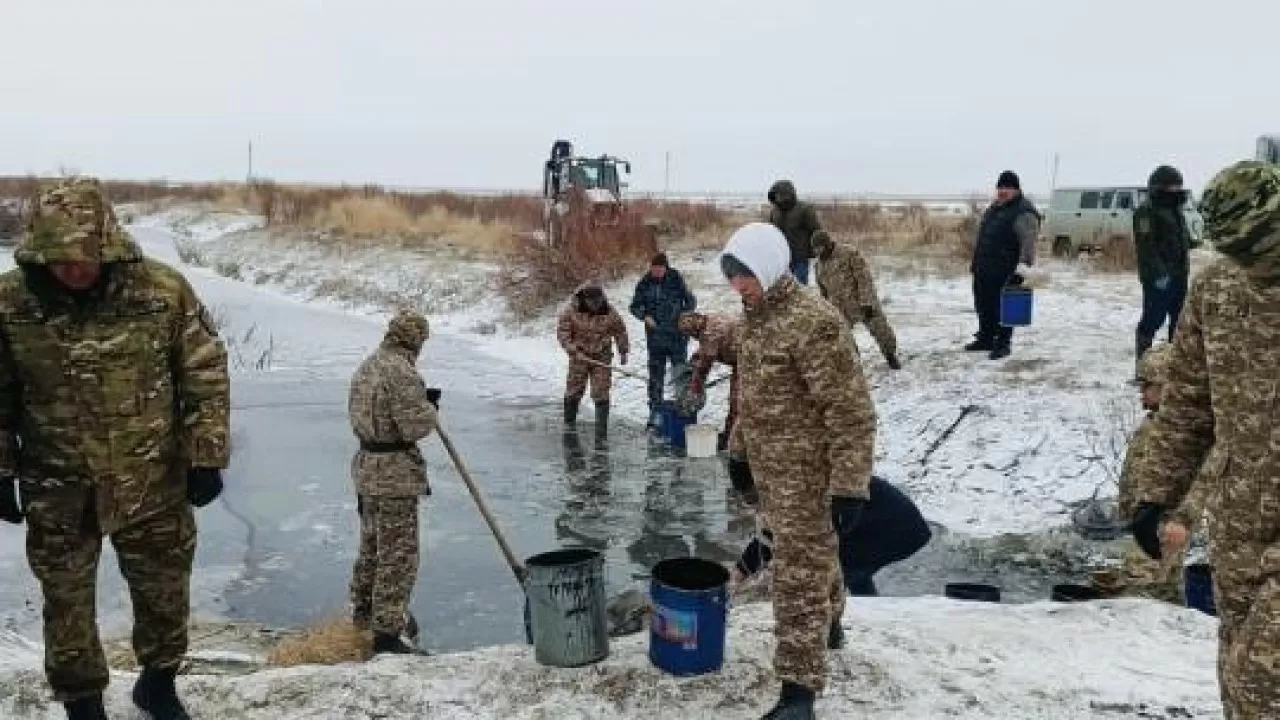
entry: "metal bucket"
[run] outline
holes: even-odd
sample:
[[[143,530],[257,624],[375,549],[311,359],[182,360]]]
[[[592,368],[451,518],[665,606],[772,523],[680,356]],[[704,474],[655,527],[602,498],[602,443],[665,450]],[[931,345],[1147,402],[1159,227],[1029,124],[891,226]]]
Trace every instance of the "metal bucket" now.
[[[593,550],[575,548],[559,550],[533,556],[525,562],[527,573],[525,584],[528,636],[535,649],[535,658],[538,663],[554,667],[579,667],[603,660],[609,653],[609,643],[604,580],[604,557]]]

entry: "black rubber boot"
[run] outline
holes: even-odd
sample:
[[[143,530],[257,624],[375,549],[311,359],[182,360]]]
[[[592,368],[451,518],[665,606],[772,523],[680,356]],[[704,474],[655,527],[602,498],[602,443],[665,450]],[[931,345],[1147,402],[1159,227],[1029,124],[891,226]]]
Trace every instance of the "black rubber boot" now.
[[[144,668],[132,690],[132,698],[135,705],[149,715],[152,720],[190,720],[190,716],[176,694],[175,680],[177,673],[177,668]]]
[[[792,683],[783,683],[780,700],[770,712],[763,716],[762,720],[815,720],[814,708],[815,694],[812,690]]]
[[[845,633],[841,624],[838,619],[830,625],[827,643],[828,650],[839,650],[845,648]]]
[[[965,352],[989,352],[995,349],[994,343],[991,339],[978,337],[972,342],[964,346]]]
[[[427,656],[431,653],[420,650],[404,642],[398,634],[375,633],[373,647],[374,654],[394,654]]]
[[[889,368],[893,370],[900,370],[902,367],[901,363],[896,353],[886,356],[886,362]]]
[[[64,703],[64,707],[68,720],[108,720],[101,695],[95,695]]]
[[[595,419],[596,429],[598,433],[602,433],[607,430],[609,418],[610,406],[610,401],[595,402]]]
[[[564,398],[564,419],[566,424],[572,424],[576,423],[580,403],[580,399]]]
[[[999,343],[993,347],[988,357],[991,360],[1000,360],[1009,357],[1011,353],[1011,345],[1008,343]]]

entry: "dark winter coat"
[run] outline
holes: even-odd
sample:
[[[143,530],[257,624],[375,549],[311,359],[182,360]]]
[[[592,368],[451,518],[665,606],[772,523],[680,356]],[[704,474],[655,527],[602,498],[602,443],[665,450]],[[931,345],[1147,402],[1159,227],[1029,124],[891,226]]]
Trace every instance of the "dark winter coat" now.
[[[691,312],[696,309],[696,299],[678,271],[668,267],[662,280],[656,280],[648,273],[637,283],[633,299],[629,308],[632,315],[642,321],[647,317],[652,317],[657,325],[653,330],[646,327],[646,338],[649,345],[670,348],[687,347],[687,337],[682,334],[676,324],[681,313]]]
[[[1190,269],[1189,254],[1191,243],[1191,235],[1181,208],[1155,205],[1148,199],[1136,209],[1133,216],[1134,240],[1138,263],[1140,280],[1145,283],[1152,283],[1163,277],[1176,278],[1188,278]]]
[[[1008,277],[1014,274],[1020,261],[1034,261],[1034,247],[1040,215],[1037,209],[1024,197],[1020,196],[1013,201],[1003,204],[993,204],[986,210],[980,223],[970,270],[973,274],[989,277]]]
[[[794,185],[788,181],[780,181],[772,186],[769,193],[769,199],[773,205],[769,217],[769,222],[778,228],[786,237],[791,253],[792,263],[813,259],[814,255],[812,244],[812,235],[822,228],[816,212],[811,204],[797,201]]]

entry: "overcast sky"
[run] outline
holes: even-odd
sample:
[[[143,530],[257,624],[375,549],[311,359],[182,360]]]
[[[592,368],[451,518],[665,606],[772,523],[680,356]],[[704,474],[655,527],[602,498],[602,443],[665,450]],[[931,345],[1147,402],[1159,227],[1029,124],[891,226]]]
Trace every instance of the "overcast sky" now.
[[[245,177],[247,142],[254,140],[256,173],[286,180],[377,182],[417,186],[536,188],[543,160],[556,137],[571,138],[582,152],[619,154],[634,160],[633,188],[662,190],[665,152],[670,152],[672,190],[760,191],[784,175],[805,191],[952,193],[987,190],[1005,167],[1019,171],[1029,193],[1048,187],[1054,152],[1061,154],[1059,184],[1142,183],[1156,163],[1173,162],[1199,187],[1218,167],[1253,153],[1256,135],[1280,131],[1280,0],[1021,0],[788,0],[551,0],[2,0],[4,72],[0,72],[0,174],[67,169],[115,177],[213,180]]]

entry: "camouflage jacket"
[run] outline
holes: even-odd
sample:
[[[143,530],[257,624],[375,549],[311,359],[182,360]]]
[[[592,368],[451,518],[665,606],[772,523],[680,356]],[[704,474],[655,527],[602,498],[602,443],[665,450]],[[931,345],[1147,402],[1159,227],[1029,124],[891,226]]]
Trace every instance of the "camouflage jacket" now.
[[[187,281],[174,269],[150,259],[120,230],[103,245],[104,278],[99,288],[77,298],[57,285],[37,252],[18,251],[20,267],[0,276],[0,451],[0,471],[18,473],[25,496],[34,498],[64,485],[87,484],[95,486],[97,522],[106,535],[186,500],[185,475],[189,467],[225,468],[228,462],[229,386],[226,351],[209,316]]]
[[[817,269],[816,280],[822,296],[828,299],[842,314],[851,326],[864,322],[862,307],[878,308],[879,304],[870,268],[861,253],[855,247],[836,243],[829,258],[820,262]]]
[[[348,407],[351,428],[361,444],[352,461],[352,475],[356,492],[365,496],[416,496],[428,493],[428,483],[424,459],[416,443],[429,435],[437,424],[437,412],[428,399],[425,383],[415,367],[413,354],[410,350],[385,342],[357,368],[350,385]],[[404,445],[403,449],[369,449],[369,444]]]
[[[1137,476],[1143,460],[1148,449],[1153,428],[1153,421],[1149,414],[1142,422],[1130,441],[1124,460],[1119,482],[1118,509],[1121,518],[1131,519],[1135,506],[1135,500]]]
[[[602,314],[592,314],[583,306],[580,298],[575,294],[574,298],[563,308],[558,318],[557,329],[557,340],[566,353],[573,355],[580,352],[599,362],[610,363],[613,357],[613,346],[616,342],[619,354],[628,355],[630,350],[629,337],[624,321],[612,306],[607,304]]]
[[[692,357],[692,364],[699,377],[705,378],[716,362],[732,367],[737,365],[738,349],[738,332],[741,318],[732,316],[717,314],[707,314],[705,328],[694,336],[700,342]]]
[[[1276,421],[1276,388],[1280,372],[1280,283],[1257,280],[1233,260],[1222,259],[1200,273],[1192,286],[1172,348],[1162,398],[1136,486],[1137,500],[1158,503],[1171,509],[1180,505],[1193,483],[1202,484],[1211,551],[1216,562],[1272,575],[1280,572],[1280,428]]]
[[[876,421],[873,405],[848,326],[829,303],[802,290],[793,278],[786,276],[768,290],[763,307],[747,308],[740,328],[738,368],[741,382],[741,416],[735,429],[735,442],[741,442],[761,489],[762,507],[775,529],[795,521],[811,532],[817,522],[829,527],[828,496],[867,497],[873,458]]]
[[[1191,235],[1183,212],[1179,208],[1153,207],[1148,199],[1135,210],[1133,216],[1134,243],[1139,265],[1139,277],[1144,282],[1153,282],[1162,277],[1188,277],[1190,269],[1189,255],[1191,244]]]

